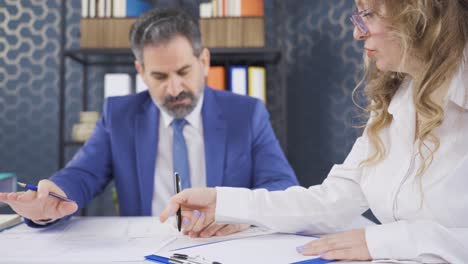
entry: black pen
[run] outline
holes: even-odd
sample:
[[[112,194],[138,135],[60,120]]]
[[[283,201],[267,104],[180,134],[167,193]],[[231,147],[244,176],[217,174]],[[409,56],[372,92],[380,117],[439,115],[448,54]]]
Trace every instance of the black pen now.
[[[176,214],[177,223],[177,227],[179,232],[181,231],[182,223],[181,207],[180,206]],[[174,172],[176,183],[176,193],[178,194],[181,190],[181,184],[180,177],[178,173],[179,172]]]

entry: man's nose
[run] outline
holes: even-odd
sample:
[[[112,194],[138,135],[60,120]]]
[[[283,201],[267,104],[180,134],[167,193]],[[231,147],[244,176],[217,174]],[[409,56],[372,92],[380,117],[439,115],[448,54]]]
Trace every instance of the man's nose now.
[[[181,79],[177,76],[171,76],[168,83],[168,94],[171,96],[176,96],[178,95],[183,91]]]

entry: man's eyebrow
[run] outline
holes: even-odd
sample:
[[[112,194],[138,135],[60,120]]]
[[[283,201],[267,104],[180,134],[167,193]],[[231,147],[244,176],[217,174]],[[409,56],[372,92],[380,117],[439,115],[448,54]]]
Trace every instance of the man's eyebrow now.
[[[184,66],[177,70],[177,72],[180,72],[185,70],[191,68],[191,65],[184,65]]]
[[[180,72],[185,70],[191,68],[191,65],[185,65],[180,68],[176,70],[176,72]],[[166,75],[169,73],[156,71],[151,71],[150,74],[153,75]]]

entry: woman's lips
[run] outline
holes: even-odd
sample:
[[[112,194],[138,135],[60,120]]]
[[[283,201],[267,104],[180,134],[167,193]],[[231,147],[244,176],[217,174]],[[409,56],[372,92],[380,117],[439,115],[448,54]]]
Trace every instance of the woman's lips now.
[[[368,49],[367,48],[365,49],[368,57],[372,57],[375,56],[376,50]]]

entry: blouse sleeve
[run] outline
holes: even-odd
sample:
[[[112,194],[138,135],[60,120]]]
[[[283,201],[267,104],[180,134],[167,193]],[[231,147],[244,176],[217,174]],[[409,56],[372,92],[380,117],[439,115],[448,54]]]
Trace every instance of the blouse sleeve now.
[[[311,232],[317,234],[335,231],[349,225],[349,221],[358,216],[369,207],[359,184],[362,172],[360,165],[362,158],[367,156],[367,140],[363,137],[359,137],[355,143],[350,153],[343,164],[334,166],[325,180],[322,184],[306,188],[295,186],[283,191],[275,191],[269,192],[264,189],[253,190],[223,187],[217,187],[217,195],[216,218],[217,222],[232,223],[249,223],[270,228],[282,232]]]

